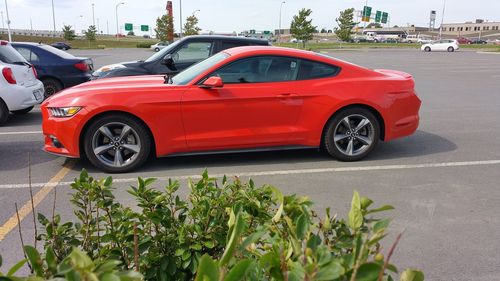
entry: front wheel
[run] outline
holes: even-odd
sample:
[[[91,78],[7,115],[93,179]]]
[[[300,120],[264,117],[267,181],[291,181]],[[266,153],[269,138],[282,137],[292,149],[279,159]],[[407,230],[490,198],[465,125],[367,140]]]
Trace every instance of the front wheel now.
[[[28,113],[35,107],[33,106],[29,107],[24,109],[12,111],[13,114],[18,115],[23,115]]]
[[[155,52],[159,52],[160,50],[158,47],[154,49]]]
[[[426,52],[430,52],[431,50],[431,48],[429,47],[425,47],[424,50]]]
[[[113,173],[121,173],[131,171],[143,165],[150,155],[152,140],[148,130],[141,122],[134,118],[126,115],[116,114],[103,116],[94,121],[86,131],[84,137],[84,148],[86,156],[91,163],[98,168],[106,172]]]
[[[343,110],[336,114],[329,122],[326,127],[323,138],[323,142],[327,152],[335,158],[341,161],[358,161],[365,157],[375,148],[378,143],[380,135],[380,125],[377,119],[372,112],[364,108],[358,107]]]
[[[450,46],[451,47],[448,47],[447,51],[450,52],[454,52],[454,48]]]

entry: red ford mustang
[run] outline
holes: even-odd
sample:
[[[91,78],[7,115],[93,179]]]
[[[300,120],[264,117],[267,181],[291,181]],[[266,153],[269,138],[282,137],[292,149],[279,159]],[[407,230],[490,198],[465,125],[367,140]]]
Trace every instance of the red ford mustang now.
[[[161,156],[211,152],[314,147],[322,147],[335,158],[342,161],[354,161],[362,159],[372,151],[380,140],[386,141],[412,134],[418,127],[421,102],[414,92],[414,82],[410,74],[392,70],[372,70],[311,52],[275,47],[240,47],[221,52],[185,70],[174,77],[152,76],[114,78],[89,82],[66,90],[46,100],[42,108],[46,152],[69,157],[87,157],[92,164],[107,172],[126,172],[142,166],[151,153]],[[169,58],[174,65],[177,58]]]

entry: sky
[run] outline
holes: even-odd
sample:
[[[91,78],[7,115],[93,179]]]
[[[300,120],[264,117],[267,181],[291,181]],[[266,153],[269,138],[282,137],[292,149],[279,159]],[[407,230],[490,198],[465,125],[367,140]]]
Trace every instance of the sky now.
[[[173,0],[175,28],[177,32],[179,25],[179,5],[182,1],[182,15],[184,19],[197,10],[196,15],[199,19],[199,26],[203,31],[226,32],[240,31],[253,29],[258,30],[273,30],[279,27],[279,11],[282,0],[255,0],[249,1],[233,0]],[[115,34],[117,29],[115,13],[117,3],[124,2],[118,9],[119,26],[123,27],[123,23],[132,23],[136,26],[147,25],[154,28],[156,18],[164,14],[167,1],[161,0],[53,0],[55,8],[56,29],[61,30],[63,25],[71,25],[79,31],[86,28],[93,23],[92,10],[92,2],[94,6],[96,26],[105,33]],[[430,10],[437,10],[436,27],[441,21],[444,0],[368,0],[368,6],[373,7],[373,13],[377,10],[388,12],[390,17],[390,25],[407,26],[407,25],[428,26]],[[285,0],[282,11],[282,28],[289,27],[293,17],[302,8],[308,8],[312,10],[313,25],[319,28],[333,29],[336,25],[335,20],[340,11],[352,7],[360,11],[365,4],[366,0]],[[11,28],[30,29],[30,19],[34,29],[45,30],[53,30],[51,0],[7,0],[11,24]],[[500,0],[447,0],[444,19],[445,23],[472,21],[476,19],[483,19],[491,21],[500,21]],[[4,0],[0,0],[0,8],[6,21]]]

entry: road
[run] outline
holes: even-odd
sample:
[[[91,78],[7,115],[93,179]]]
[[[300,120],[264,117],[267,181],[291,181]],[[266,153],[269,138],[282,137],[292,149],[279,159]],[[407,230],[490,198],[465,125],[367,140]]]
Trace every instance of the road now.
[[[378,204],[392,204],[397,209],[387,214],[393,219],[389,244],[400,231],[406,230],[392,260],[401,268],[414,267],[423,270],[428,280],[496,280],[500,274],[500,220],[498,216],[500,212],[500,125],[500,55],[461,51],[453,53],[424,53],[417,50],[370,50],[366,49],[325,52],[335,57],[372,68],[387,68],[405,71],[414,75],[418,94],[423,102],[421,110],[421,126],[413,136],[381,144],[365,161],[353,163],[338,162],[315,150],[162,158],[151,162],[137,172],[112,176],[118,179],[116,197],[125,204],[134,204],[125,190],[139,177],[161,177],[157,187],[165,185],[167,177],[179,178],[183,182],[182,195],[186,194],[186,178],[198,175],[206,168],[213,174],[239,175],[246,179],[250,177],[258,184],[271,183],[288,194],[295,193],[309,196],[316,204],[314,208],[320,211],[330,207],[341,216],[346,217],[353,189],[372,199]],[[29,200],[28,175],[28,152],[30,152],[33,188],[34,194],[41,191],[36,211],[51,215],[54,188],[47,184],[57,173],[60,178],[57,196],[57,212],[70,220],[72,211],[68,203],[69,183],[84,168],[97,178],[106,176],[83,161],[77,161],[68,169],[62,168],[66,160],[43,153],[40,149],[43,143],[40,111],[36,110],[25,116],[14,116],[0,131],[0,238],[2,230],[13,229],[0,242],[0,250],[9,266],[21,258],[19,237],[15,220],[7,221],[15,215],[14,202],[22,206]],[[76,55],[91,56],[96,66],[115,62],[146,58],[151,53],[146,50],[88,50],[73,51]],[[31,215],[28,211],[21,225],[26,244],[33,244],[33,228]]]

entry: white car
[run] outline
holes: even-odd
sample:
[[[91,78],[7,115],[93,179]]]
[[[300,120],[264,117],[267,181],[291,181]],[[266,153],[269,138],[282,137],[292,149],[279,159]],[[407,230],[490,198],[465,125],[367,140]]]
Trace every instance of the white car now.
[[[449,39],[441,39],[443,40],[438,40],[421,46],[421,50],[426,52],[435,51],[444,51],[453,52],[459,49],[459,44],[457,40]]]
[[[38,80],[35,68],[29,63],[6,41],[0,41],[0,124],[2,124],[7,120],[10,113],[17,114],[25,114],[32,110],[35,105],[43,102],[44,92],[43,83]]]
[[[157,52],[169,45],[169,43],[167,42],[160,42],[150,46],[150,49],[156,52]]]

